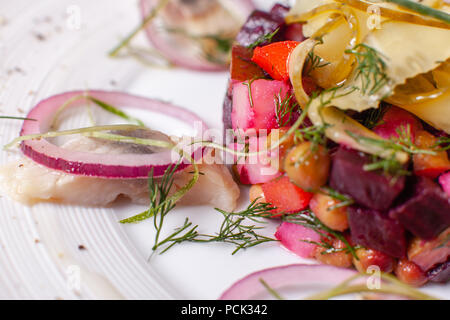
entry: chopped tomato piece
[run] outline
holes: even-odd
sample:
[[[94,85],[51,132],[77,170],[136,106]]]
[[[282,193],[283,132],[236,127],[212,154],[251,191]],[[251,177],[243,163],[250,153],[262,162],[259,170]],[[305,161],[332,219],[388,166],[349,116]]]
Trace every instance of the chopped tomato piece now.
[[[291,213],[303,210],[307,208],[311,199],[313,194],[305,191],[289,181],[289,177],[284,176],[264,184],[261,186],[264,193],[265,198],[268,203],[270,203],[277,208],[274,212],[275,214],[282,213]]]
[[[435,155],[423,154],[415,154],[413,158],[414,172],[416,175],[423,176],[434,179],[443,173],[450,170],[450,162],[446,151],[436,151],[431,148],[437,144],[437,138],[431,134],[427,132],[422,130],[417,133],[415,144],[422,149],[426,149],[428,148],[436,153]]]
[[[289,79],[289,58],[292,52],[297,46],[301,42],[293,41],[284,41],[280,42],[276,42],[263,47],[259,47],[255,48],[252,60],[270,75],[275,80],[285,81]]]

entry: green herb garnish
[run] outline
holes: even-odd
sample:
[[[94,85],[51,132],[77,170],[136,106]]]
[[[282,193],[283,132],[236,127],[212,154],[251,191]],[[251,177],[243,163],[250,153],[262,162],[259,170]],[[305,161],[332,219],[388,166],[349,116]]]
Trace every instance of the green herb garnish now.
[[[279,32],[280,28],[277,28],[274,32],[265,34],[261,36],[252,43],[251,44],[247,46],[247,48],[252,49],[264,43],[270,43],[272,42],[275,35]]]
[[[175,245],[186,242],[208,243],[219,242],[233,244],[236,248],[232,253],[233,255],[242,249],[253,247],[260,244],[278,240],[256,233],[264,227],[245,222],[250,221],[257,223],[265,223],[264,218],[273,217],[271,210],[275,209],[269,203],[260,203],[255,200],[245,210],[238,212],[228,212],[216,208],[215,210],[223,215],[223,221],[218,231],[215,235],[202,234],[197,231],[198,225],[193,226],[187,217],[182,227],[176,228],[174,232],[166,238],[160,242],[156,242],[153,248],[154,251],[160,248],[164,247],[160,254],[164,253]]]
[[[355,70],[356,74],[356,79],[361,78],[361,86],[360,91],[365,95],[373,95],[376,93],[387,84],[389,83],[389,78],[386,73],[386,65],[380,53],[371,47],[363,43],[361,43],[350,49],[344,52],[355,55],[357,61],[357,65]]]
[[[292,120],[292,117],[295,111],[299,109],[299,106],[295,98],[292,94],[287,94],[283,99],[281,96],[281,89],[280,92],[275,95],[276,115],[277,124],[280,128],[288,126]]]

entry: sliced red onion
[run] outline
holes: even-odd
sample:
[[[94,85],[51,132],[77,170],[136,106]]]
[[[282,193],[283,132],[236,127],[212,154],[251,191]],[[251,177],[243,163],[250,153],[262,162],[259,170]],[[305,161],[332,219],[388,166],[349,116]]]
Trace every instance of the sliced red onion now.
[[[158,153],[146,154],[127,154],[113,155],[67,150],[50,143],[46,139],[24,140],[20,146],[24,154],[36,162],[52,169],[72,174],[106,178],[147,178],[152,168],[155,177],[162,176],[167,167],[173,164],[174,159],[172,150],[166,150]],[[193,126],[197,123],[201,123],[202,130],[206,130],[206,125],[198,116],[189,111],[162,101],[150,99],[119,92],[97,91],[74,91],[53,96],[38,103],[29,113],[27,117],[38,121],[24,121],[21,132],[21,136],[45,133],[49,131],[54,117],[58,109],[72,98],[89,94],[89,96],[120,108],[138,108],[167,115]],[[81,99],[70,104],[70,108],[86,104],[86,99]],[[178,171],[186,168],[190,164],[186,162],[180,164]],[[199,152],[193,151],[196,156]]]
[[[154,23],[150,22],[147,26],[145,30],[148,38],[155,48],[161,52],[167,59],[176,65],[189,69],[201,71],[224,71],[227,67],[225,65],[211,62],[204,58],[191,54],[186,50],[177,46],[173,46],[168,40],[166,35],[159,31],[157,27]],[[255,8],[252,0],[220,0],[223,6],[236,12],[240,12],[244,20]],[[160,0],[141,0],[140,5],[143,18],[147,17],[153,8],[156,7]]]
[[[255,272],[243,278],[235,283],[221,295],[220,300],[245,300],[260,299],[264,296],[268,296],[267,288],[261,283],[261,278],[271,288],[278,292],[284,289],[295,289],[310,288],[314,286],[327,286],[331,288],[339,284],[357,274],[357,270],[340,268],[326,265],[315,265],[293,264],[284,266],[270,268]]]

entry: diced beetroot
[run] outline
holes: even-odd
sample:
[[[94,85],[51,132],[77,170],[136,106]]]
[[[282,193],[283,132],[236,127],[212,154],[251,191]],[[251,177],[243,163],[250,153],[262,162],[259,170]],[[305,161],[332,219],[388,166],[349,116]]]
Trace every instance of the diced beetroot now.
[[[305,40],[306,39],[303,34],[303,24],[299,23],[294,23],[287,25],[284,32],[284,39],[289,40],[301,42]]]
[[[450,228],[448,228],[443,232],[436,238],[428,241],[418,238],[412,239],[408,247],[407,253],[408,259],[412,261],[418,265],[421,269],[425,271],[429,270],[435,266],[442,263],[446,261],[450,255],[450,243],[449,239],[450,233]]]
[[[305,191],[294,184],[290,180],[286,175],[264,184],[261,186],[264,193],[265,199],[275,207],[277,208],[273,213],[291,213],[300,211],[306,209],[308,206],[313,194]]]
[[[280,12],[282,11],[276,10],[271,13],[259,10],[255,10],[249,17],[242,27],[235,40],[241,45],[247,47],[263,37],[264,35],[271,34],[278,29],[280,30],[284,28],[285,24],[284,17]],[[262,45],[268,44],[264,42],[260,44]],[[276,36],[273,40],[277,40]]]
[[[446,283],[450,281],[450,260],[448,260],[448,261],[436,267],[428,272],[427,275],[428,279],[433,282],[444,283]]]
[[[277,3],[271,8],[270,13],[274,19],[282,21],[281,20],[285,21],[284,20],[285,18],[290,9],[290,7],[282,4]]]
[[[412,140],[413,141],[417,131],[422,129],[422,126],[419,120],[413,115],[407,111],[403,109],[393,106],[391,106],[386,112],[383,116],[380,124],[373,129],[377,134],[386,139],[394,138],[398,138],[398,130],[404,131],[409,127]]]
[[[232,127],[231,115],[232,109],[232,90],[233,86],[231,81],[229,81],[227,91],[224,98],[222,114],[222,120],[224,127],[224,134],[227,129],[231,129]],[[224,136],[224,140],[226,136],[226,134],[225,133]]]
[[[255,64],[251,59],[253,55],[253,50],[247,48],[239,45],[234,45],[232,48],[232,55],[230,69],[231,79],[237,81],[245,81],[250,79],[263,78],[265,75],[262,69]]]
[[[275,234],[276,239],[278,239],[284,247],[303,258],[310,258],[314,255],[317,245],[310,243],[305,241],[319,242],[320,238],[319,234],[313,230],[297,224],[285,222],[283,222],[278,228]]]
[[[408,230],[416,236],[422,239],[432,239],[447,228],[450,224],[450,197],[442,191],[438,185],[429,178],[421,177],[417,177],[412,189],[411,194],[405,202],[394,208],[389,213],[390,217],[397,220]]]
[[[368,248],[377,250],[393,257],[400,258],[405,257],[406,251],[406,238],[404,229],[397,221],[392,219],[385,213],[378,211],[360,207],[352,206],[348,208],[348,213],[350,232],[354,243],[359,244]]]
[[[400,177],[395,180],[380,170],[376,171],[368,171],[364,170],[364,165],[371,162],[371,158],[367,155],[341,146],[335,154],[333,159],[330,177],[330,186],[341,193],[346,194],[353,198],[357,203],[369,208],[382,211],[388,209],[404,188],[405,182],[405,177]]]
[[[447,194],[449,197],[450,195],[450,172],[447,172],[439,177],[439,182],[443,189]]]
[[[289,93],[290,89],[289,85],[283,82],[260,79],[253,81],[236,83],[233,87],[233,104],[231,116],[232,124],[233,128],[245,130],[253,128],[256,129],[268,129],[279,128],[276,116],[276,98],[279,94],[283,100]]]

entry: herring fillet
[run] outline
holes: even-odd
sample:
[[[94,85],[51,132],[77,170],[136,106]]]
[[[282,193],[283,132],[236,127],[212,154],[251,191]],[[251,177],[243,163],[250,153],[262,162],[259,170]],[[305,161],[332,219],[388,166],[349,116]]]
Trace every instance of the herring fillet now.
[[[73,175],[50,169],[25,157],[0,167],[0,192],[23,204],[30,205],[45,201],[91,206],[108,206],[119,198],[124,197],[130,199],[134,204],[149,205],[148,183],[146,179],[111,179]],[[219,164],[198,164],[201,174],[198,181],[179,202],[180,205],[212,205],[223,210],[230,211],[234,210],[240,194],[240,190],[226,166]],[[70,140],[63,145],[73,150],[108,153],[113,154],[124,147],[116,144],[106,144],[95,139],[82,137]],[[175,174],[172,192],[176,191],[187,183],[192,177],[192,168],[188,168]]]

